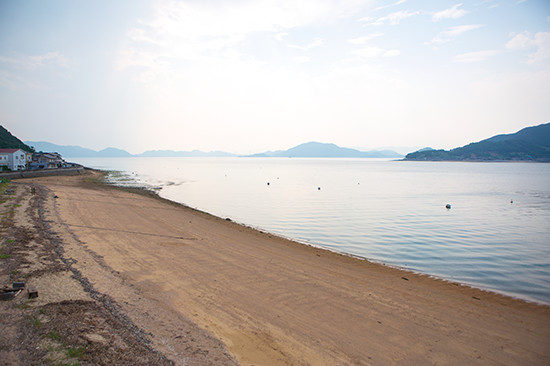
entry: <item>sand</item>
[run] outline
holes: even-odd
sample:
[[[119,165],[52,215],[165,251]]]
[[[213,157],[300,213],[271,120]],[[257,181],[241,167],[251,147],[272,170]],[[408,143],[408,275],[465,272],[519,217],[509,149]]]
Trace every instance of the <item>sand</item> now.
[[[108,295],[135,324],[149,334],[156,349],[178,364],[189,364],[186,348],[190,339],[201,331],[219,342],[229,357],[222,362],[231,365],[233,357],[241,365],[498,365],[550,365],[550,307],[516,299],[299,244],[145,194],[138,194],[89,182],[89,176],[40,178],[21,180],[19,184],[37,185],[47,190],[45,218],[62,243],[65,255],[98,292]]]

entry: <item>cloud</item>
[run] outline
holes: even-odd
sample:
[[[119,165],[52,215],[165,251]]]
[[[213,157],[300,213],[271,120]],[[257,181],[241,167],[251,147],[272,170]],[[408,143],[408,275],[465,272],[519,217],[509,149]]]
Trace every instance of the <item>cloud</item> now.
[[[435,21],[439,21],[445,19],[456,19],[461,17],[468,13],[468,12],[462,9],[458,9],[462,6],[462,3],[459,3],[450,8],[437,12],[432,15],[432,20]]]
[[[300,63],[306,63],[310,61],[310,58],[306,56],[300,56],[292,58],[293,61]]]
[[[380,56],[383,57],[394,57],[399,55],[401,51],[395,50],[386,50],[378,47],[370,46],[366,46],[353,50],[351,53],[362,58],[375,58]]]
[[[135,28],[130,30],[127,34],[130,39],[134,42],[139,43],[143,43],[158,44],[158,41],[144,29],[140,28]]]
[[[501,52],[502,51],[496,50],[482,50],[484,51],[479,51],[461,54],[452,58],[454,62],[464,63],[468,63],[479,62],[484,61],[491,57],[492,57]]]
[[[404,3],[408,0],[399,0],[393,3],[388,5],[380,6],[374,9],[376,11],[391,7],[393,7]]]
[[[523,32],[518,34],[514,36],[511,40],[507,42],[506,47],[507,49],[514,50],[522,49],[528,47],[532,41],[531,38],[530,32],[526,31]]]
[[[403,20],[410,17],[420,14],[420,11],[413,11],[406,10],[402,11],[394,12],[386,16],[381,17],[368,24],[378,26],[386,24],[393,25],[397,25]],[[371,20],[370,18],[366,17],[359,20],[361,21],[365,21],[367,22]]]
[[[315,39],[313,42],[305,46],[302,46],[291,44],[286,45],[291,48],[294,48],[299,49],[304,51],[308,51],[309,49],[321,46],[323,43],[324,42],[320,39]]]
[[[372,58],[380,56],[384,51],[384,49],[378,47],[370,46],[364,46],[364,47],[357,49],[353,50],[352,53],[357,56],[359,56],[363,58]]]
[[[63,55],[58,52],[49,52],[44,54],[29,56],[16,56],[15,58],[11,57],[4,57],[0,56],[0,62],[15,65],[26,68],[30,69],[34,69],[43,67],[47,65],[54,65],[59,66],[65,68],[69,68],[70,64],[69,60]]]
[[[550,32],[539,32],[532,36],[530,32],[525,31],[516,35],[506,44],[506,48],[512,51],[526,49],[535,49],[535,52],[528,55],[527,64],[535,64],[540,63],[545,60],[550,59]]]
[[[357,0],[342,2],[335,0],[313,0],[296,2],[291,0],[239,0],[227,2],[157,0],[153,2],[151,15],[128,32],[127,43],[120,49],[116,64],[118,69],[139,67],[136,72],[142,72],[154,77],[164,76],[171,79],[177,71],[186,72],[181,65],[185,64],[234,62],[240,57],[247,62],[254,59],[253,55],[247,54],[245,40],[253,34],[266,34],[281,42],[291,35],[294,30],[314,25],[323,25],[332,23],[340,18],[350,16],[372,0]],[[306,50],[322,45],[322,41],[318,39],[312,43],[304,46],[294,44],[290,47]],[[144,67],[152,70],[143,71]]]
[[[0,55],[0,86],[6,87],[10,89],[16,89],[23,90],[26,88],[47,90],[51,87],[51,80],[46,80],[50,75],[54,75],[57,80],[66,78],[69,74],[67,71],[72,65],[71,61],[58,51],[34,55],[27,55],[15,54],[7,57]]]
[[[454,38],[466,32],[482,27],[484,25],[476,24],[471,25],[466,25],[451,27],[444,31],[440,33],[429,42],[431,44],[438,44],[445,43],[450,41]]]
[[[382,56],[385,57],[394,57],[400,55],[400,52],[401,51],[393,49],[395,50],[390,50],[383,53]]]
[[[374,38],[379,37],[383,35],[383,33],[377,32],[376,33],[372,33],[368,35],[352,39],[347,40],[347,42],[353,44],[357,44],[361,45],[365,44],[370,40]]]
[[[41,55],[33,56],[29,57],[30,64],[35,67],[39,67],[43,66],[48,63],[52,63],[65,68],[69,66],[69,62],[63,55],[58,52],[50,52]]]
[[[276,33],[273,37],[278,41],[280,42],[284,40],[282,39],[290,34],[287,32],[279,32],[281,33]]]
[[[143,28],[153,39],[175,37],[180,40],[195,41],[210,37],[236,40],[240,40],[248,34],[259,32],[272,32],[280,37],[285,36],[288,30],[329,21],[335,18],[342,17],[353,11],[358,5],[367,0],[351,1],[343,4],[335,0],[304,1],[296,2],[289,0],[277,1],[273,0],[257,1],[244,0],[227,3],[219,2],[189,2],[169,0],[157,0],[155,4],[154,20],[143,23]]]

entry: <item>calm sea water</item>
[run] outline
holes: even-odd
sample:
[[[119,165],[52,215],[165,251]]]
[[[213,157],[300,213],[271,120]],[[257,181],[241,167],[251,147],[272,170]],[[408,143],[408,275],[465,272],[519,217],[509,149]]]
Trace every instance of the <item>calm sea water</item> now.
[[[108,158],[102,159],[69,159],[94,168],[121,171],[111,177],[121,184],[141,184],[158,188],[161,196],[207,212],[303,242],[479,287],[534,301],[550,304],[550,164],[520,163],[480,163],[408,162],[362,159],[216,158]],[[444,208],[447,203],[451,204],[451,209]]]

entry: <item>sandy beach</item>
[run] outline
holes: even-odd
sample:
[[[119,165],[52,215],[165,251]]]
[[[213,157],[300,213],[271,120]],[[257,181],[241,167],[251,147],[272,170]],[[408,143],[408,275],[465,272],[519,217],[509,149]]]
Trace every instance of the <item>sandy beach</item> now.
[[[296,243],[182,206],[156,197],[97,184],[99,173],[85,176],[32,178],[15,181],[23,202],[31,190],[41,190],[42,210],[39,214],[62,248],[63,262],[82,277],[91,289],[112,299],[114,309],[124,314],[151,341],[151,347],[176,365],[443,365],[550,365],[550,307],[524,301]],[[43,285],[40,299],[46,301],[50,287]],[[31,211],[22,203],[21,215]]]

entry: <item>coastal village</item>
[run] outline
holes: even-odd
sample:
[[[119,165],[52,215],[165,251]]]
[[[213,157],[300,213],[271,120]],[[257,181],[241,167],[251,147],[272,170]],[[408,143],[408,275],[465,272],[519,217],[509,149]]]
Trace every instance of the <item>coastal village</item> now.
[[[17,148],[4,148],[0,150],[0,168],[2,172],[7,171],[36,170],[47,169],[70,168],[75,166],[75,164],[66,162],[59,153],[53,152],[30,152]]]
[[[0,175],[5,178],[38,176],[39,175],[49,174],[55,171],[60,173],[67,170],[82,169],[81,165],[65,161],[60,153],[56,152],[35,151],[34,147],[30,146],[26,144],[0,125]]]

